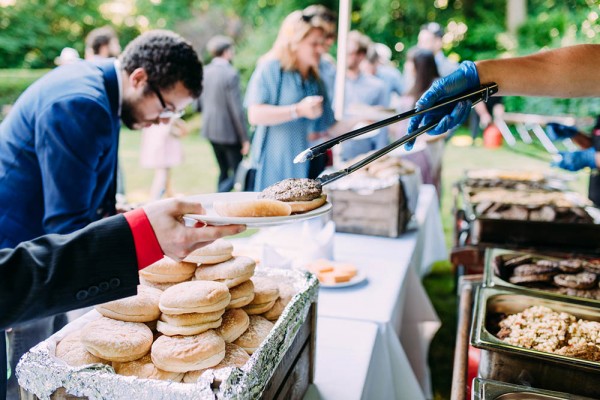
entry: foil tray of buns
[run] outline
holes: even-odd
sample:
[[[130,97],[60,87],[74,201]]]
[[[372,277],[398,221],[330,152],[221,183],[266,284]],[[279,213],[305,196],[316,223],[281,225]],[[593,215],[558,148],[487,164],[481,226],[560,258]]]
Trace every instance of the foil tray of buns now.
[[[472,346],[481,349],[478,375],[483,378],[504,382],[532,386],[537,388],[596,398],[600,397],[600,387],[597,383],[600,378],[600,342],[598,338],[600,323],[600,309],[596,305],[586,304],[553,298],[500,287],[480,287],[476,293],[472,328],[470,337]]]
[[[67,392],[69,396],[78,396],[91,399],[124,398],[142,398],[146,400],[161,399],[242,399],[259,397],[292,345],[297,334],[307,318],[312,305],[316,302],[318,291],[318,281],[314,275],[304,271],[260,268],[255,271],[255,276],[284,281],[292,286],[296,292],[287,305],[264,340],[241,367],[229,367],[216,370],[208,369],[193,383],[181,383],[167,380],[147,379],[116,374],[113,366],[100,363],[75,367],[56,357],[57,345],[67,336],[103,318],[95,309],[77,319],[49,338],[33,348],[21,358],[16,371],[20,387],[40,398],[48,398],[55,393]]]
[[[529,386],[512,384],[479,378],[473,379],[473,387],[472,400],[591,400],[590,398],[564,393],[539,389]]]
[[[543,254],[496,248],[486,249],[484,268],[484,282],[486,286],[500,286],[521,290],[525,292],[540,293],[559,298],[587,301],[600,305],[600,257],[589,254],[567,254],[563,253]]]

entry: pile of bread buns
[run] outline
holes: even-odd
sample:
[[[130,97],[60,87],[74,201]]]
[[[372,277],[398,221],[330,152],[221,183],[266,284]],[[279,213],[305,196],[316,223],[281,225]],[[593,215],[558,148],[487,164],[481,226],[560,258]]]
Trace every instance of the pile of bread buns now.
[[[112,365],[117,374],[178,382],[195,383],[206,369],[219,369],[229,367],[242,367],[265,339],[295,293],[295,289],[289,284],[278,282],[270,277],[254,277],[255,263],[251,258],[233,255],[233,246],[222,238],[192,253],[183,262],[176,262],[166,257],[141,271],[137,295],[96,306],[96,310],[104,316],[85,325],[81,330],[69,334],[57,346],[55,355],[73,367],[97,362]]]
[[[357,268],[352,264],[333,261],[325,259],[317,259],[307,265],[307,269],[316,275],[320,282],[326,284],[333,285],[350,281],[353,278],[357,275]]]

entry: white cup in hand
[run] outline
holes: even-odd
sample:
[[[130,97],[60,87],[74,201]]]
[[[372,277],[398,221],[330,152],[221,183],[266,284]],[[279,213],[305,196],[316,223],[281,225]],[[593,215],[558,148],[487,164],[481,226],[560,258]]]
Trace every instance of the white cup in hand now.
[[[315,119],[321,116],[323,112],[323,96],[307,96],[299,102],[297,107],[299,115],[309,119]]]

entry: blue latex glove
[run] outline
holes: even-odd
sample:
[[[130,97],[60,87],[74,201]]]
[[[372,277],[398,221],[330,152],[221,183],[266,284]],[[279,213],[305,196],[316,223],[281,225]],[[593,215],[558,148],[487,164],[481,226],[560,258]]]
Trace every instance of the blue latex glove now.
[[[463,61],[456,71],[446,77],[437,80],[431,86],[421,97],[416,104],[417,111],[430,107],[441,100],[445,98],[463,93],[471,89],[478,88],[480,84],[478,73],[474,63],[470,61]],[[469,115],[472,105],[472,101],[462,101],[453,105],[449,105],[411,118],[408,129],[408,134],[412,133],[420,126],[426,125],[435,121],[440,121],[438,125],[428,132],[432,135],[441,134],[463,123]],[[414,140],[405,145],[406,150],[411,150],[414,144]]]
[[[561,140],[574,137],[578,132],[577,128],[557,123],[548,123],[546,126],[546,131],[549,138],[553,141]]]
[[[570,152],[560,152],[561,157],[562,157],[560,161],[552,163],[552,166],[556,166],[566,170],[573,171],[577,171],[586,167],[597,168],[595,157],[596,152],[594,148],[589,148],[589,149]]]

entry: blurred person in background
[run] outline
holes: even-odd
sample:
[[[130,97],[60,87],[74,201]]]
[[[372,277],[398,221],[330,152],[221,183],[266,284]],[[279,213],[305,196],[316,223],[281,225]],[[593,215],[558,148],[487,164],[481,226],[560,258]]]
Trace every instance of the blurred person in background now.
[[[234,185],[236,171],[243,157],[248,154],[250,146],[247,129],[246,119],[242,103],[239,72],[231,65],[235,54],[233,40],[227,36],[218,35],[209,40],[206,47],[212,58],[211,62],[204,67],[204,89],[198,103],[198,111],[202,111],[202,134],[211,144],[220,170],[218,180],[217,188],[219,192],[230,192]]]
[[[414,77],[414,83],[404,96],[402,96],[399,102],[398,112],[405,112],[413,109],[416,102],[421,96],[439,76],[435,60],[434,55],[431,51],[413,46],[408,52],[404,70],[406,74],[409,74]],[[413,150],[403,155],[403,158],[413,162],[419,166],[423,183],[434,185],[438,194],[438,198],[441,198],[441,174],[444,145],[443,134],[435,137],[423,136],[418,137]],[[395,131],[398,136],[391,139],[396,140],[405,135],[408,127],[408,121],[402,121],[396,125],[400,128]]]
[[[319,18],[321,22],[321,26],[325,32],[325,39],[322,48],[323,52],[319,64],[319,75],[325,86],[330,102],[332,101],[334,93],[336,71],[337,67],[335,58],[329,53],[336,40],[337,34],[337,16],[333,11],[322,5],[312,5],[304,8],[303,15],[312,18],[312,16]]]
[[[121,52],[121,46],[117,35],[114,29],[110,26],[104,26],[91,30],[85,38],[85,60],[90,61],[101,61],[110,58],[117,58]],[[117,209],[123,208],[127,208],[127,201],[125,195],[125,180],[120,161],[117,162]]]
[[[417,47],[431,51],[434,55],[439,75],[444,77],[452,73],[458,68],[458,64],[446,57],[443,51],[443,44],[444,30],[441,25],[435,22],[431,22],[421,26],[418,37]]]
[[[259,191],[286,178],[309,178],[310,163],[293,164],[293,160],[296,155],[307,148],[310,141],[315,140],[335,122],[327,93],[318,71],[325,39],[325,31],[321,26],[322,21],[318,15],[306,15],[301,11],[294,11],[284,19],[276,40],[271,50],[260,59],[248,85],[245,102],[248,110],[248,121],[257,128],[252,143],[251,157],[257,168],[254,190]]]
[[[118,60],[110,59],[103,62],[91,62],[81,61],[56,68],[28,87],[18,99],[9,115],[0,124],[0,248],[12,248],[22,242],[50,233],[66,234],[82,228],[90,223],[115,213],[117,156],[121,120],[131,130],[161,122],[167,122],[200,95],[202,65],[191,45],[180,36],[172,32],[159,30],[146,32],[131,42]],[[13,370],[22,354],[54,331],[54,318],[50,317],[14,327],[10,333],[11,353],[10,363]],[[9,382],[9,398],[17,397],[18,386],[14,375]]]
[[[570,139],[583,150],[567,151],[560,152],[561,159],[551,165],[573,172],[581,170],[587,167],[591,170],[589,181],[588,194],[589,199],[593,202],[596,207],[600,207],[600,116],[597,116],[595,124],[589,136],[575,127],[556,123],[547,123],[546,130],[550,139],[554,141],[558,141],[566,139]]]
[[[391,57],[392,53],[389,47],[382,43],[374,43],[368,50],[365,59],[361,65],[363,72],[375,76],[384,82],[386,91],[386,107],[396,108],[398,104],[398,98],[404,93],[403,81],[403,77],[401,73],[396,67],[391,64]]]
[[[372,44],[370,38],[355,30],[348,33],[347,48],[347,63],[344,100],[344,114],[349,117],[355,117],[364,113],[371,107],[378,107],[383,108],[387,107],[388,98],[384,82],[375,76],[363,73],[360,66],[365,59],[369,48]],[[344,161],[365,153],[382,148],[389,143],[387,128],[382,128],[372,136],[353,139],[342,143],[341,150],[341,157]]]
[[[64,47],[61,51],[60,55],[55,58],[55,64],[58,66],[71,64],[81,60],[81,59],[77,50],[73,48],[69,47]]]
[[[181,139],[189,133],[185,121],[180,118],[172,118],[167,122],[153,125],[146,127],[141,130],[140,156],[140,164],[142,168],[154,169],[153,179],[151,184],[149,197],[150,201],[158,200],[164,197],[166,198],[175,196],[175,192],[173,188],[171,169],[182,164],[184,160],[184,154],[183,145]]]
[[[85,42],[85,59],[91,61],[117,57],[121,52],[121,48],[118,37],[114,29],[108,25],[91,30],[86,37]]]

